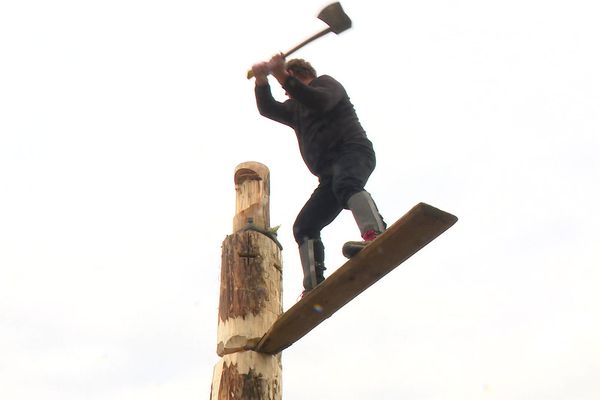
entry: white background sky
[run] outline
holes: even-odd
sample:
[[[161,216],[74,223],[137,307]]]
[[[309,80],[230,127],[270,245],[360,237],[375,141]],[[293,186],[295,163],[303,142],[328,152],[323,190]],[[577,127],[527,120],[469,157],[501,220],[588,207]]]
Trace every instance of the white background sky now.
[[[302,165],[292,130],[257,116],[252,83],[244,78],[250,64],[287,49],[324,27],[315,17],[328,1],[66,1],[6,0],[0,6],[0,397],[12,400],[143,400],[208,398],[215,363],[221,243],[231,231],[235,201],[233,170],[241,161],[259,161],[271,168],[271,225],[282,225],[278,235],[284,246],[284,308],[292,306],[301,289],[300,267],[290,228],[296,214],[317,182]],[[378,166],[368,186],[389,224],[422,200],[461,218],[453,228],[283,353],[283,399],[377,399],[446,400],[491,399],[595,400],[600,397],[599,193],[600,69],[598,12],[594,0],[416,1],[345,1],[341,2],[354,22],[353,30],[323,38],[296,54],[312,61],[318,72],[332,75],[344,84],[378,153]],[[343,263],[340,251],[343,241],[358,238],[350,213],[344,214],[323,232],[330,272]]]

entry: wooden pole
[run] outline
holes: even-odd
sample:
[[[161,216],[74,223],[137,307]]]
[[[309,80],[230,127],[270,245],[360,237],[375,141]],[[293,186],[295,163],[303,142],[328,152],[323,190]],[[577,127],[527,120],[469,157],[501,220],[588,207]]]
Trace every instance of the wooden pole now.
[[[233,221],[233,233],[223,241],[219,311],[217,339],[217,354],[223,358],[215,365],[210,400],[281,400],[281,355],[262,354],[251,350],[282,313],[282,269],[281,248],[274,235],[270,232],[269,201],[270,185],[268,168],[262,164],[254,162],[245,162],[236,167],[234,178],[236,193],[236,211]]]

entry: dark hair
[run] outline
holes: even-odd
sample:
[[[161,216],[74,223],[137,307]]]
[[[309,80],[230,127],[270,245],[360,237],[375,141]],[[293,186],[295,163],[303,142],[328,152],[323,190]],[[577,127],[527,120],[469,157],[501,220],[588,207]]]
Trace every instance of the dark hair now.
[[[317,76],[315,69],[313,68],[311,64],[303,59],[293,59],[286,62],[286,70],[291,70],[297,75],[303,78],[316,78]]]

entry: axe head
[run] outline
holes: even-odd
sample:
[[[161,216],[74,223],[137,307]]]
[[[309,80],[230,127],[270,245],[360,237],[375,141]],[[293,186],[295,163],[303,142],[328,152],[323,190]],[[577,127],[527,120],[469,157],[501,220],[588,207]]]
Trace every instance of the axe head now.
[[[327,24],[334,33],[338,34],[350,28],[352,24],[351,20],[342,8],[341,4],[338,1],[327,6],[319,13],[317,17],[321,20]]]

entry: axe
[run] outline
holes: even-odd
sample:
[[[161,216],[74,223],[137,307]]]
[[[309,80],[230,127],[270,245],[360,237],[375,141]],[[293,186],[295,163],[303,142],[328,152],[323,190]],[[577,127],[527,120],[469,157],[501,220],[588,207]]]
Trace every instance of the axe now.
[[[351,20],[342,8],[341,4],[338,1],[327,6],[318,14],[317,18],[325,22],[329,27],[313,35],[285,53],[283,57],[287,57],[301,48],[313,41],[331,32],[338,34],[350,28],[352,24]],[[247,73],[247,78],[249,79],[253,77],[253,71],[249,70]]]

